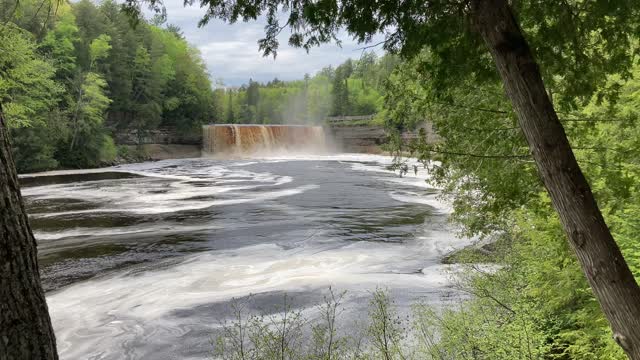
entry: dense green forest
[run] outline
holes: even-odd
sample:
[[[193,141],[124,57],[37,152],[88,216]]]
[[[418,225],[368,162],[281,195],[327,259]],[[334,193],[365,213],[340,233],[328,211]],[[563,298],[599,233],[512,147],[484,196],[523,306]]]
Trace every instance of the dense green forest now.
[[[313,76],[305,75],[304,79],[296,81],[283,81],[275,79],[264,84],[249,80],[249,84],[238,88],[218,89],[215,93],[219,113],[215,115],[218,122],[231,123],[320,123],[329,116],[375,115],[382,110],[386,80],[400,61],[399,57],[389,54],[379,57],[372,52],[366,52],[357,60],[348,60],[334,68],[330,66],[326,67]]]
[[[133,27],[130,18],[125,15],[118,4],[112,1],[105,1],[97,5],[87,0],[73,3],[6,0],[1,3],[0,43],[3,44],[0,62],[3,73],[0,79],[0,98],[11,128],[13,147],[18,171],[35,171],[60,167],[91,167],[112,161],[118,154],[112,138],[114,131],[135,131],[141,135],[160,126],[175,126],[184,131],[198,129],[200,124],[209,122],[215,112],[211,82],[198,50],[188,44],[177,27],[141,20]]]

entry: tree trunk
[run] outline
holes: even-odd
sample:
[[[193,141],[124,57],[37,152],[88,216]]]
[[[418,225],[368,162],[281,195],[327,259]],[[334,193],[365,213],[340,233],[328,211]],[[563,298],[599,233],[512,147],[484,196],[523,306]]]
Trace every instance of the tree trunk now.
[[[37,261],[36,242],[32,233],[24,207],[10,147],[8,131],[0,103],[0,271],[0,359],[6,360],[41,359],[57,359],[55,339],[43,290],[41,286]]]
[[[543,182],[558,213],[565,232],[598,301],[613,330],[614,338],[632,360],[640,359],[640,290],[606,224],[585,178],[576,160],[564,131],[545,89],[539,69],[519,26],[506,0],[471,0],[471,14],[473,23],[488,46],[504,84],[507,95],[510,99],[518,116],[520,126],[525,136]]]

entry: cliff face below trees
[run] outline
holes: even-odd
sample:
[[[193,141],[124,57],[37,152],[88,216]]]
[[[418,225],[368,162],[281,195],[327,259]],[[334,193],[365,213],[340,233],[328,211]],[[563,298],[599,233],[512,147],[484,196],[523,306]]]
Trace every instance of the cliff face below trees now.
[[[383,153],[382,145],[386,142],[389,135],[385,128],[381,126],[365,125],[350,125],[337,123],[333,123],[326,128],[327,133],[333,140],[339,151],[345,152],[368,153],[376,154]],[[427,136],[427,141],[432,142],[436,141],[437,137],[434,132],[431,124],[426,123],[420,127],[425,129]],[[402,137],[405,142],[417,137],[419,128],[414,131],[403,132]]]
[[[202,135],[199,131],[197,132],[184,133],[179,131],[175,128],[168,127],[165,127],[154,130],[140,132],[136,130],[116,131],[114,137],[116,144],[121,145],[163,144],[175,144],[200,146],[202,143]]]
[[[170,128],[166,127],[155,130],[140,132],[135,130],[129,131],[115,132],[114,137],[116,144],[120,146],[124,153],[120,162],[128,162],[186,158],[201,157],[202,135],[198,133],[183,133],[174,128]]]

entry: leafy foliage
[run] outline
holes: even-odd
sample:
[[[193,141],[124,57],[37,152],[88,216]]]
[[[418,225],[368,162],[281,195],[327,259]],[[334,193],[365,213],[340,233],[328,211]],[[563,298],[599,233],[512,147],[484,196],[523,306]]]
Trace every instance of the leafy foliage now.
[[[387,292],[380,288],[372,293],[369,303],[368,315],[363,323],[349,324],[343,321],[343,303],[346,292],[337,293],[330,287],[324,296],[323,301],[316,306],[313,317],[307,317],[293,307],[294,301],[287,293],[283,297],[283,304],[273,309],[262,309],[263,315],[258,315],[249,311],[253,301],[251,297],[233,300],[229,310],[230,319],[222,322],[220,334],[214,342],[213,356],[225,360],[280,359],[333,360],[349,359],[360,360],[384,359],[388,360],[420,358],[411,356],[416,352],[409,347],[405,337],[407,333],[407,321],[397,316],[395,305]],[[351,331],[347,333],[345,326],[351,326],[356,329],[361,327],[363,331]]]
[[[443,91],[436,88],[429,72],[422,67],[423,59],[431,56],[428,51],[412,61],[404,63],[389,79],[385,100],[385,112],[388,126],[393,129],[411,128],[428,119],[437,130],[439,141],[431,144],[422,139],[397,146],[430,164],[431,181],[452,201],[454,209],[452,220],[459,224],[464,235],[479,235],[495,242],[490,258],[470,251],[471,258],[456,260],[471,263],[458,276],[462,288],[473,296],[471,300],[462,301],[459,308],[437,316],[431,310],[422,308],[415,320],[433,346],[428,349],[435,358],[515,359],[520,358],[580,359],[625,359],[624,355],[612,339],[608,325],[567,243],[558,219],[537,177],[524,140],[515,122],[515,117],[498,84],[492,81],[479,84],[473,77]],[[619,89],[616,101],[604,100],[596,94],[583,106],[560,115],[579,162],[589,180],[607,222],[635,276],[639,277],[637,236],[637,186],[640,182],[637,163],[638,80],[612,75],[602,87]],[[488,269],[476,264],[488,261],[498,263],[498,268]],[[630,72],[637,74],[637,65]]]
[[[129,19],[115,2],[105,1],[98,6],[87,0],[71,4],[36,0],[3,0],[2,5],[0,32],[0,100],[12,130],[13,147],[19,171],[36,171],[59,167],[93,167],[115,160],[115,146],[111,137],[113,131],[125,131],[136,130],[138,134],[164,126],[171,126],[183,131],[192,131],[215,117],[213,92],[208,74],[199,53],[183,39],[176,28],[165,29],[141,20],[136,28],[131,27]]]
[[[45,123],[46,115],[55,105],[57,96],[62,92],[62,88],[53,79],[55,71],[53,64],[38,56],[36,45],[31,35],[27,32],[12,24],[0,25],[0,40],[2,55],[0,59],[0,99],[11,127],[28,127],[33,125]]]

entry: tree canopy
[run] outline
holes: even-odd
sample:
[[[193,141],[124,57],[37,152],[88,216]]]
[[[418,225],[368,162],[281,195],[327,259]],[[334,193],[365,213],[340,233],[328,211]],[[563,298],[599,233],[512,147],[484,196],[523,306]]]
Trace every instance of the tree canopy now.
[[[0,29],[2,74],[0,78],[0,97],[11,129],[18,171],[35,171],[59,167],[92,167],[112,161],[117,151],[111,138],[115,132],[136,131],[140,134],[164,126],[170,126],[184,132],[199,131],[199,125],[210,122],[216,115],[212,86],[209,75],[198,51],[181,37],[179,29],[160,23],[152,25],[145,20],[139,21],[135,29],[119,5],[109,0],[97,5],[87,0],[71,4],[52,4],[49,11],[38,9],[46,3],[38,1],[19,1],[8,0],[2,2],[2,9],[16,9],[2,14]]]

